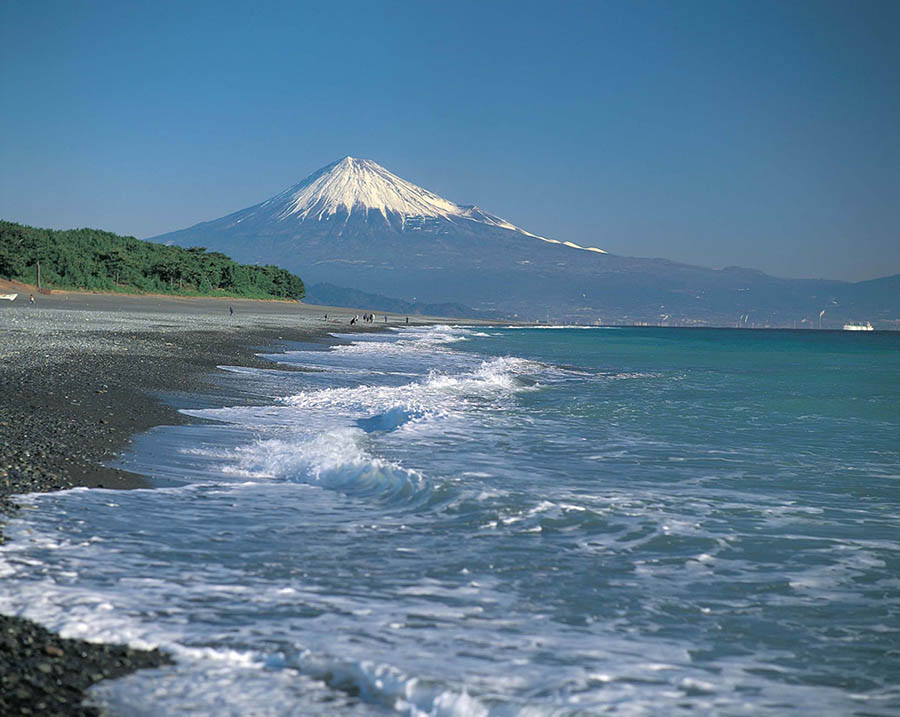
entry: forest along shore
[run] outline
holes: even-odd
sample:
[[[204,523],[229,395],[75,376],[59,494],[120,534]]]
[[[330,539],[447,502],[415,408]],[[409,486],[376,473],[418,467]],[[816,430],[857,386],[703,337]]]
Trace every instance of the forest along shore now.
[[[102,466],[124,447],[133,435],[156,425],[182,423],[182,415],[153,396],[157,392],[195,392],[204,389],[217,365],[269,366],[254,353],[283,341],[327,340],[328,332],[367,331],[405,324],[406,318],[388,314],[389,322],[349,325],[355,310],[304,305],[292,302],[106,295],[56,292],[50,295],[36,294],[34,304],[24,292],[13,302],[0,301],[0,525],[16,511],[15,494],[53,491],[77,486],[115,488],[146,487],[141,476]],[[63,639],[32,623],[16,617],[0,616],[0,714],[42,714],[91,715],[97,712],[82,705],[83,690],[99,680],[170,662],[165,653]],[[410,317],[410,323],[432,323],[427,319]]]

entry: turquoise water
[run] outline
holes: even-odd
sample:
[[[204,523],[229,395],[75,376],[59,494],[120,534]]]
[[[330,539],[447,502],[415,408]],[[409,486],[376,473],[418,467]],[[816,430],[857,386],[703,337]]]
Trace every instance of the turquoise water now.
[[[0,610],[35,618],[70,635],[166,647],[179,659],[177,667],[140,673],[96,688],[92,697],[115,714],[597,714],[761,713],[900,714],[900,334],[873,333],[650,329],[476,329],[439,327],[345,338],[337,347],[303,346],[272,356],[273,370],[231,369],[220,373],[220,393],[198,398],[184,411],[204,422],[155,430],[140,438],[121,464],[152,477],[159,488],[132,492],[77,490],[25,499],[37,507],[7,529],[11,542],[0,549]]]

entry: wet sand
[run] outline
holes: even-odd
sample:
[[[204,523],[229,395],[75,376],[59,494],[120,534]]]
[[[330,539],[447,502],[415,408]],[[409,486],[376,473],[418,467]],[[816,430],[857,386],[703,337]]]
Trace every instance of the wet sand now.
[[[185,418],[157,398],[161,393],[202,391],[218,365],[272,366],[254,353],[286,341],[329,341],[329,331],[374,331],[407,323],[404,316],[378,314],[376,323],[351,326],[349,320],[361,311],[284,302],[225,299],[194,299],[69,293],[37,294],[32,305],[25,291],[13,302],[0,301],[0,522],[16,512],[15,494],[52,491],[78,486],[127,489],[147,485],[139,475],[102,466],[126,446],[133,435],[157,425],[181,423]],[[82,704],[82,690],[99,680],[169,661],[164,653],[62,639],[25,620],[12,616],[0,616],[0,714],[97,714]],[[434,323],[434,318],[409,317],[410,324]]]

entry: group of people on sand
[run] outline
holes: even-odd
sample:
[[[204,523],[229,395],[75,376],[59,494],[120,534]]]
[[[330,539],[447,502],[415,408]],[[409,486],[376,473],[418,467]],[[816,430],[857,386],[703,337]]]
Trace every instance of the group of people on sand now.
[[[358,314],[351,319],[349,324],[354,325],[360,321],[364,321],[368,323],[374,323],[376,317],[374,313],[366,313],[361,318]],[[387,315],[383,315],[383,320],[385,324],[389,321]],[[406,321],[407,325],[409,323],[409,319],[407,317]],[[325,318],[327,321],[327,314],[325,314]]]
[[[374,323],[375,315],[372,313],[365,313],[360,320],[360,316],[358,314],[350,320],[350,324],[354,325],[361,320],[370,323]],[[385,322],[387,321],[387,317],[385,317]]]

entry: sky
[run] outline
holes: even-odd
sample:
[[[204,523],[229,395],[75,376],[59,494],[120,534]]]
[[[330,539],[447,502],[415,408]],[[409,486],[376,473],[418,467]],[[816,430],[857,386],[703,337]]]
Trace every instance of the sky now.
[[[900,273],[900,7],[896,0],[785,0],[528,2],[447,1],[373,2],[116,2],[5,0],[0,5],[0,218],[45,228],[93,227],[144,238],[186,227],[256,204],[345,155],[373,159],[397,175],[460,204],[474,204],[536,234],[632,256],[659,257],[712,267],[739,265],[786,277],[820,277],[856,281]]]

